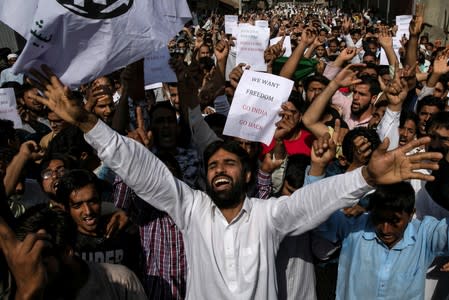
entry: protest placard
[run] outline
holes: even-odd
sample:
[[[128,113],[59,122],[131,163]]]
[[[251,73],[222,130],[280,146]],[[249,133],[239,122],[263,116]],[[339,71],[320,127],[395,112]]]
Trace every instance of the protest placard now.
[[[225,15],[225,33],[228,34],[233,34],[234,29],[238,26],[238,16],[236,15]]]
[[[280,110],[281,104],[287,100],[291,92],[293,85],[293,81],[282,77],[271,74],[246,70],[243,74],[236,89],[223,133],[226,135],[238,137],[252,141],[257,141],[266,144],[270,144],[274,135],[275,129],[275,124],[280,118],[278,114]]]
[[[256,20],[255,22],[255,26],[264,28],[268,28],[269,26],[268,21],[266,20]]]
[[[16,100],[13,88],[2,88],[0,91],[0,119],[10,120],[14,122],[14,128],[22,128],[22,122],[17,110],[16,104]]]
[[[411,21],[413,17],[412,15],[398,15],[400,16],[396,16],[396,25],[398,26],[398,30],[396,34],[396,35],[398,38],[402,38],[405,34],[408,40],[409,36],[409,26]]]
[[[264,60],[264,52],[268,45],[270,32],[269,28],[264,28],[251,25],[247,24],[241,24],[238,28],[236,37],[237,39],[236,53],[237,51],[236,60],[236,65],[243,63],[250,65],[252,70],[257,71],[266,71],[267,67]]]
[[[145,85],[149,85],[154,83],[163,82],[177,82],[177,78],[176,75],[169,65],[170,54],[167,47],[165,47],[153,52],[149,55],[145,57],[144,63],[144,67]]]
[[[285,48],[285,52],[282,57],[290,57],[292,53],[291,41],[290,36],[285,36],[285,38],[283,44],[283,48]],[[276,37],[270,40],[270,45],[273,45],[280,41],[283,38],[281,37]]]
[[[398,60],[399,63],[400,61],[400,56],[399,51],[402,45],[401,46],[400,37],[398,36],[396,36],[392,38],[393,40],[393,49]],[[386,55],[385,51],[382,47],[381,49],[380,58],[380,65],[389,65],[388,59]]]

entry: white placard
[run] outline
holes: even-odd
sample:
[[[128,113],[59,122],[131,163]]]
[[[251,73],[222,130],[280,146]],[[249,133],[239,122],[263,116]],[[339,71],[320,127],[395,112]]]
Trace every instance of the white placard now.
[[[393,49],[399,62],[401,61],[399,51],[402,46],[400,41],[400,37],[397,36],[392,38],[393,40]],[[380,58],[380,65],[389,65],[388,59],[386,55],[385,51],[382,47],[381,49]]]
[[[275,130],[275,124],[280,118],[278,114],[282,103],[288,100],[290,94],[293,86],[293,81],[282,77],[271,74],[246,70],[243,74],[236,89],[223,133],[226,135],[238,137],[252,141],[257,141],[269,145],[273,138]]]
[[[250,65],[252,70],[257,71],[266,71],[267,67],[264,60],[264,52],[268,45],[269,39],[269,28],[263,28],[247,24],[242,24],[243,26],[239,25],[236,36],[237,40],[237,45],[236,50],[237,54],[236,59],[236,65],[243,63]]]
[[[167,46],[157,51],[153,51],[150,55],[146,56],[144,62],[144,67],[145,85],[149,85],[154,83],[163,82],[177,82],[177,78],[176,75],[169,65],[170,55]]]
[[[285,38],[283,44],[283,48],[285,48],[286,49],[284,54],[283,57],[290,57],[292,53],[291,41],[290,36],[285,36]],[[270,40],[270,45],[274,45],[275,44],[283,38],[281,37],[276,37]]]
[[[22,128],[22,122],[17,110],[15,94],[13,88],[4,88],[0,90],[0,119],[10,120],[14,122],[14,128],[19,129],[17,128]]]
[[[401,38],[405,35],[407,38],[408,40],[409,36],[409,26],[411,21],[413,17],[412,15],[399,15],[401,16],[396,16],[396,25],[398,26],[398,30],[396,34],[397,37]]]
[[[269,26],[268,21],[266,20],[256,20],[255,22],[255,26],[264,28],[268,28]]]
[[[228,34],[233,34],[233,30],[238,26],[238,16],[236,15],[225,15],[225,33]]]

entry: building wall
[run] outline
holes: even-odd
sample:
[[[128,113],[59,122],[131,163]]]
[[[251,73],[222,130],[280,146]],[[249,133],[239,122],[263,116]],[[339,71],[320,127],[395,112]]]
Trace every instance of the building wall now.
[[[1,22],[0,23],[0,48],[6,47],[11,49],[14,52],[18,51],[18,47],[14,31],[9,28],[8,26]]]

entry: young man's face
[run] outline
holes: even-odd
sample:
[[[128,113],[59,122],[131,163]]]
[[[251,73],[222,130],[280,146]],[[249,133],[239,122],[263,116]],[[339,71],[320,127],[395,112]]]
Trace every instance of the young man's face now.
[[[429,151],[434,151],[442,153],[446,158],[447,159],[448,159],[447,154],[448,156],[449,150],[449,129],[443,128],[444,127],[438,128],[434,128],[434,126],[431,126],[428,133],[431,138],[431,141],[429,145]]]
[[[212,155],[207,163],[207,190],[213,201],[219,208],[228,208],[236,206],[241,200],[242,195],[246,192],[246,183],[248,183],[250,178],[250,173],[243,174],[243,167],[239,157],[235,154],[222,149],[220,149]]]
[[[110,124],[112,122],[112,118],[114,110],[114,106],[112,96],[108,96],[101,99],[97,101],[96,105],[94,106],[94,110],[93,110],[95,114],[96,115],[103,120],[106,124]]]
[[[391,248],[398,242],[401,240],[408,224],[412,218],[412,214],[407,213],[403,211],[401,212],[397,212],[389,210],[381,210],[376,209],[371,212],[371,216],[373,224],[374,224],[377,237],[387,246]]]
[[[101,213],[101,202],[100,197],[93,184],[89,184],[79,189],[74,191],[70,195],[69,204],[69,208],[70,214],[77,226],[78,232],[88,235],[96,235],[96,230],[99,220]]]
[[[61,176],[63,176],[65,170],[63,161],[58,159],[54,159],[52,160],[51,160],[47,168],[41,172],[42,182],[42,186],[45,193],[52,195],[50,196],[55,197],[56,193],[57,184]]]
[[[369,85],[365,84],[359,84],[354,87],[353,99],[351,107],[351,111],[354,115],[359,116],[361,115],[370,108],[373,96],[372,96],[370,91],[369,90]]]
[[[308,102],[312,102],[325,88],[326,86],[320,82],[316,81],[312,81],[308,86],[308,87],[306,91],[306,99]]]
[[[414,121],[409,119],[405,121],[403,126],[399,128],[398,127],[399,133],[399,146],[403,146],[411,141],[415,139],[416,135],[417,127]]]
[[[421,135],[425,135],[426,133],[426,128],[427,122],[431,119],[432,115],[438,113],[439,111],[438,107],[436,106],[424,105],[418,113],[419,120],[419,124],[418,129]]]

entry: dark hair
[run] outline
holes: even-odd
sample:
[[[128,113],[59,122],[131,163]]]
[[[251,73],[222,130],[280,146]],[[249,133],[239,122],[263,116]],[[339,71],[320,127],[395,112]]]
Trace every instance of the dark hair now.
[[[14,124],[12,121],[8,120],[0,119],[0,146],[4,146],[5,147],[9,146],[10,141],[16,140],[15,139],[15,133]]]
[[[299,92],[293,90],[289,96],[288,101],[289,103],[290,101],[301,114],[304,114],[308,106],[308,104],[304,100]]]
[[[369,91],[371,95],[371,96],[378,95],[381,91],[380,85],[377,78],[375,79],[370,76],[367,75],[363,75],[358,78],[362,81],[357,85],[364,84],[369,85]]]
[[[239,157],[240,163],[242,164],[242,168],[243,174],[251,171],[251,166],[249,154],[241,147],[239,143],[233,140],[227,140],[223,141],[216,141],[208,145],[204,151],[204,162],[207,168],[209,160],[218,150],[222,149],[229,152],[234,154]]]
[[[78,164],[76,160],[72,157],[71,156],[59,153],[52,153],[52,154],[45,157],[42,161],[40,165],[40,168],[41,172],[46,169],[47,169],[49,165],[52,160],[59,160],[63,162],[65,170],[69,170],[74,169],[78,167]],[[42,182],[42,177],[39,177],[39,180],[41,184]]]
[[[66,212],[59,210],[52,210],[45,204],[40,204],[30,208],[17,220],[16,237],[20,240],[24,240],[27,234],[32,233],[36,233],[39,229],[43,229],[51,236],[53,249],[61,253],[65,251],[67,246],[74,247],[76,239],[77,231],[76,226],[71,217]]]
[[[150,122],[150,124],[152,124],[154,119],[153,116],[156,110],[164,108],[170,110],[174,115],[176,118],[176,110],[172,105],[170,101],[167,100],[165,101],[156,102],[151,108],[149,112]]]
[[[296,189],[298,189],[302,187],[304,183],[305,173],[306,168],[310,163],[310,157],[302,154],[296,154],[288,157],[287,166],[285,172],[284,180],[288,182],[289,185]]]
[[[68,126],[60,131],[52,140],[49,144],[48,147],[45,160],[49,157],[56,153],[60,153],[71,156],[76,159],[79,160],[82,154],[85,153],[92,155],[94,154],[94,150],[84,139],[84,134],[78,127],[74,126]]]
[[[426,126],[426,129],[427,133],[430,128],[439,129],[443,128],[449,130],[449,112],[445,111],[442,111],[432,115],[432,117]]]
[[[352,163],[354,155],[354,147],[353,142],[356,137],[361,136],[366,137],[371,144],[371,150],[373,151],[379,146],[381,142],[379,137],[377,133],[374,129],[370,129],[363,127],[356,127],[348,132],[345,136],[343,140],[342,147],[343,154],[348,162]]]
[[[435,106],[441,111],[443,111],[445,106],[445,104],[443,100],[439,98],[429,95],[420,100],[417,105],[417,110],[416,110],[418,114],[424,106]]]
[[[414,122],[416,127],[418,127],[419,121],[417,114],[412,111],[410,111],[402,110],[400,115],[399,124],[399,128],[402,128],[407,120],[410,120]]]
[[[80,189],[90,184],[93,184],[99,196],[101,195],[103,190],[103,186],[101,180],[97,178],[93,172],[81,169],[75,169],[67,172],[60,179],[56,193],[56,200],[61,203],[67,208],[68,208],[70,201],[70,196],[72,192]]]
[[[317,75],[310,76],[305,78],[303,81],[303,85],[306,92],[309,86],[312,82],[318,82],[326,86],[330,83],[330,80],[324,76],[322,75],[317,74]]]
[[[377,186],[375,192],[367,196],[369,200],[369,204],[368,209],[372,211],[373,210],[387,210],[397,212],[405,212],[409,214],[413,214],[415,203],[415,192],[413,188],[409,182],[400,182],[395,184],[385,185],[381,185]]]

